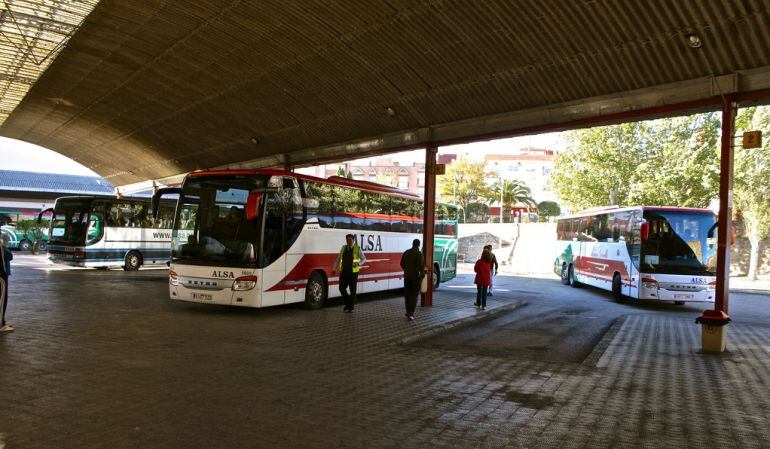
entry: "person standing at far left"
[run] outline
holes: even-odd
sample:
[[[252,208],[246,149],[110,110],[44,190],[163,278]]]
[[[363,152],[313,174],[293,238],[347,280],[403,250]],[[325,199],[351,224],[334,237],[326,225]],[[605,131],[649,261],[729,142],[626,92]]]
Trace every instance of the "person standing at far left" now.
[[[424,259],[419,247],[420,243],[420,239],[414,239],[411,248],[403,253],[401,258],[400,265],[404,273],[404,288],[406,315],[407,319],[414,320],[414,314],[421,285],[422,279],[425,274],[424,263]]]
[[[485,311],[488,289],[491,284],[491,267],[492,257],[491,252],[485,249],[482,254],[481,258],[477,260],[474,266],[474,271],[476,274],[474,283],[476,284],[477,288],[476,307],[479,307]]]
[[[5,315],[7,307],[8,295],[8,278],[10,275],[10,262],[13,257],[12,253],[7,248],[7,236],[3,235],[0,239],[0,332],[9,332],[13,331],[13,327],[5,322]]]
[[[341,247],[339,254],[334,264],[332,271],[333,277],[339,272],[339,289],[345,303],[344,311],[349,313],[353,312],[356,296],[358,272],[362,266],[366,262],[366,258],[360,247],[355,241],[353,234],[346,234],[346,244]]]

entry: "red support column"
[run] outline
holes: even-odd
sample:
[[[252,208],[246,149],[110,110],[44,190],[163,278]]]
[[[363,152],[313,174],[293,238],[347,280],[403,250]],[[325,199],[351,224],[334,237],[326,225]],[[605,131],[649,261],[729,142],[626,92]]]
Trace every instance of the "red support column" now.
[[[429,144],[426,149],[424,203],[423,242],[423,251],[428,280],[428,291],[421,296],[421,307],[428,307],[432,306],[432,295],[433,291],[432,280],[434,252],[434,222],[435,208],[436,186],[436,156],[438,150],[436,144]]]
[[[732,95],[726,95],[723,100],[722,115],[722,127],[720,173],[719,208],[718,223],[716,295],[715,300],[715,309],[728,313],[729,286],[732,207],[733,201],[732,193],[733,179],[733,142],[734,126],[737,107]]]

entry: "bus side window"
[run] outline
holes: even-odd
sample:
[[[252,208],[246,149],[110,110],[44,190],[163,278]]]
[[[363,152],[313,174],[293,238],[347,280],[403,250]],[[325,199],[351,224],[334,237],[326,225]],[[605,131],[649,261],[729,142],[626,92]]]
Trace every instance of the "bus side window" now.
[[[390,207],[390,197],[385,195],[380,195],[373,193],[363,192],[367,198],[367,204],[365,226],[369,231],[390,231],[389,211]]]
[[[305,221],[304,216],[304,212],[301,195],[296,179],[290,178],[284,178],[285,180],[290,179],[294,184],[294,188],[288,188],[284,187],[283,191],[283,197],[285,204],[285,213],[286,233],[284,237],[285,244],[287,250],[295,242],[304,226]]]
[[[355,202],[353,196],[354,191],[344,188],[333,186],[334,198],[334,206],[332,210],[334,227],[336,229],[352,229],[352,222],[350,212],[354,207]]]
[[[441,204],[436,204],[435,208],[434,225],[434,235],[446,235],[446,215],[447,207]]]
[[[405,200],[409,203],[408,209],[409,213],[408,214],[410,218],[408,228],[409,232],[421,234],[423,233],[424,222],[423,218],[424,216],[424,207],[423,203],[415,200]]]
[[[397,197],[393,197],[391,203],[391,230],[394,232],[407,232],[408,227],[406,219],[406,216],[408,212],[408,205],[407,200]]]

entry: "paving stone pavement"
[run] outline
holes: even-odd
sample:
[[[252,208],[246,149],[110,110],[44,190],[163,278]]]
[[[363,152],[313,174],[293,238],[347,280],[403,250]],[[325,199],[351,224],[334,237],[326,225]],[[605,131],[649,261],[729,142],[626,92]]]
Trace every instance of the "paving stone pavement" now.
[[[470,282],[466,275],[443,289],[432,309],[419,309],[415,323],[404,319],[402,299],[393,293],[362,302],[353,314],[342,313],[339,305],[312,312],[289,306],[262,310],[224,308],[167,301],[163,272],[47,271],[20,266],[12,277],[9,319],[18,330],[0,337],[0,447],[11,448],[400,448],[423,447],[441,448],[770,447],[770,402],[767,398],[770,368],[770,326],[732,325],[729,352],[720,356],[699,354],[699,330],[691,320],[655,315],[629,315],[608,339],[591,363],[557,363],[516,356],[494,357],[403,344],[399,341],[445,323],[477,314],[468,292],[451,286]],[[515,303],[515,294],[503,299],[499,293],[489,304],[491,308]]]

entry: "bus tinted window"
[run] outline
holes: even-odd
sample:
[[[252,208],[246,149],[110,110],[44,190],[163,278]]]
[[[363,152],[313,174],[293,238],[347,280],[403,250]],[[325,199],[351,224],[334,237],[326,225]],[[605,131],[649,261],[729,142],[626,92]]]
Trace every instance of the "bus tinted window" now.
[[[366,229],[373,231],[391,231],[389,212],[390,214],[390,197],[373,193],[366,192],[362,192],[366,197],[367,206],[365,224]]]
[[[365,229],[365,217],[367,204],[365,192],[343,187],[334,187],[334,227],[340,229],[346,229],[361,230]]]
[[[407,228],[407,232],[418,233],[423,233],[423,226],[424,208],[423,203],[413,200],[406,200],[408,205],[407,208],[409,218],[407,222],[408,224]]]
[[[307,201],[305,201],[307,208],[307,213],[308,219],[316,218],[321,227],[329,228],[333,227],[333,221],[332,216],[334,209],[334,204],[333,189],[331,185],[313,182],[306,182],[305,185]]]
[[[390,216],[391,220],[390,224],[392,232],[405,232],[409,229],[408,220],[407,221],[409,210],[409,201],[402,198],[391,198],[391,209]]]

